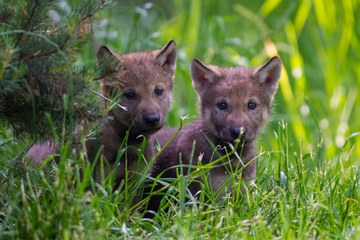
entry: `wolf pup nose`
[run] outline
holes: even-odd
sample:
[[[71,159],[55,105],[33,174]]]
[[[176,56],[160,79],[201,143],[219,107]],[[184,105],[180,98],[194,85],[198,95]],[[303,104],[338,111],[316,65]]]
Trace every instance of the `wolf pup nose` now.
[[[244,138],[244,137],[246,133],[246,131],[244,127],[233,127],[229,129],[230,134],[233,139]]]
[[[160,119],[160,115],[157,113],[151,113],[153,114],[149,114],[143,115],[143,120],[148,126],[152,127],[156,127],[159,123]]]

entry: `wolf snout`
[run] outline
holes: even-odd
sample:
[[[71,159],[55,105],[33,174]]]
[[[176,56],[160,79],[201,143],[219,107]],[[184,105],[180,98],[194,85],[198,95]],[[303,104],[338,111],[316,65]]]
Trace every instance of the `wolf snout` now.
[[[160,121],[160,115],[156,113],[150,113],[152,114],[147,114],[143,115],[143,120],[145,124],[152,127],[158,125]]]
[[[231,128],[230,129],[230,135],[233,139],[242,138],[245,136],[246,132],[246,128],[242,127],[233,127]]]

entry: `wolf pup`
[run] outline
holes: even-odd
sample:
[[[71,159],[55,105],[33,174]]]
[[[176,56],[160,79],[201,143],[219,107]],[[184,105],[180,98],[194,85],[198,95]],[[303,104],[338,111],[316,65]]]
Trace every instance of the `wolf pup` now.
[[[230,144],[234,146],[239,141],[237,152],[238,158],[233,153],[229,164],[218,164],[209,171],[209,182],[213,191],[218,190],[225,182],[229,178],[228,169],[242,169],[242,177],[244,181],[256,178],[256,137],[269,118],[273,98],[277,90],[282,65],[279,57],[274,57],[261,66],[256,68],[235,67],[225,68],[212,65],[206,65],[198,60],[193,60],[191,64],[191,75],[193,82],[193,86],[197,92],[200,105],[201,115],[198,120],[182,129],[179,133],[160,154],[152,169],[152,177],[156,178],[160,173],[162,178],[176,178],[176,166],[180,165],[179,157],[181,154],[181,162],[184,166],[184,175],[188,165],[197,166],[200,158],[203,164],[207,164],[225,154],[225,147],[231,153]],[[152,136],[154,140],[158,138],[161,145],[165,142],[165,138],[174,133],[174,129],[163,129]],[[150,199],[147,210],[157,211],[162,197],[154,194]],[[200,183],[194,181],[188,188],[194,196],[201,190]],[[144,217],[151,217],[152,211],[148,211]],[[218,154],[214,154],[214,146],[217,146]],[[157,183],[156,190],[161,189],[161,184]],[[193,159],[190,158],[194,147]]]
[[[121,156],[116,183],[118,184],[120,180],[124,178],[126,169],[130,171],[134,170],[138,158],[137,152],[142,142],[141,136],[148,138],[152,134],[162,128],[164,124],[165,115],[168,111],[172,100],[173,79],[176,67],[176,45],[174,41],[169,41],[164,47],[158,50],[143,52],[136,52],[125,54],[119,54],[113,53],[107,46],[102,46],[99,50],[97,56],[98,64],[101,69],[102,91],[103,96],[110,99],[115,96],[120,96],[119,104],[112,108],[105,119],[101,124],[96,136],[87,140],[85,144],[89,161],[94,162],[97,154],[101,150],[102,156],[106,159],[107,163],[104,170],[106,175],[112,170],[117,159],[120,146],[126,147],[128,153]],[[31,159],[35,165],[39,165],[46,156],[57,153],[57,148],[53,140],[50,140],[42,143],[37,143],[31,147],[26,156]],[[95,175],[96,181],[100,182],[100,164],[97,164]],[[127,141],[125,141],[125,137],[128,133]],[[75,148],[79,148],[75,142]],[[147,154],[147,148],[144,153]],[[128,160],[125,164],[125,159]]]
[[[108,114],[109,116],[102,122],[98,134],[92,139],[86,141],[87,156],[92,163],[102,147],[102,156],[106,159],[108,164],[104,169],[106,174],[113,170],[115,162],[120,158],[120,162],[117,174],[117,184],[122,179],[124,179],[126,171],[134,171],[137,166],[137,162],[138,156],[137,152],[140,147],[143,140],[141,136],[148,138],[154,133],[163,127],[165,116],[168,111],[171,104],[172,98],[173,79],[176,67],[176,46],[174,41],[170,41],[162,48],[158,50],[145,52],[134,52],[126,54],[119,54],[113,53],[107,46],[102,46],[99,50],[97,55],[98,63],[102,70],[101,74],[102,82],[102,93],[105,97],[110,98],[116,95],[120,96],[119,104],[111,109]],[[119,146],[126,147],[126,154],[119,155]],[[95,179],[99,181],[99,167],[97,167],[95,173]],[[145,149],[145,155],[150,150]],[[128,136],[125,144],[125,136]]]

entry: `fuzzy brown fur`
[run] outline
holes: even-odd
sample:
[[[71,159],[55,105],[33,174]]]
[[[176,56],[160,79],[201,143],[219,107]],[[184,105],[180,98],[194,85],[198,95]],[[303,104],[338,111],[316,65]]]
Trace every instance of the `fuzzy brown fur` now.
[[[164,178],[176,178],[176,166],[180,166],[179,155],[183,165],[187,166],[191,163],[193,171],[201,159],[201,164],[207,164],[224,155],[226,149],[231,152],[230,145],[235,146],[237,141],[240,141],[237,153],[240,159],[233,154],[229,163],[218,164],[210,170],[208,180],[213,191],[217,191],[229,177],[229,169],[242,169],[242,179],[247,180],[256,178],[256,138],[260,130],[268,121],[273,99],[277,89],[281,70],[281,63],[278,57],[274,57],[262,66],[253,69],[243,67],[223,68],[212,65],[206,65],[197,60],[193,60],[191,67],[191,73],[194,88],[198,94],[201,112],[201,116],[198,120],[182,129],[174,139],[162,152],[155,163],[152,170],[152,178],[160,175]],[[164,145],[168,136],[174,133],[174,129],[163,129],[152,136],[153,140],[157,140]],[[148,210],[157,211],[162,196],[156,195],[150,198]],[[201,183],[193,182],[189,188],[194,196],[201,190]],[[190,159],[193,148],[194,150],[193,159]],[[157,189],[162,188],[158,182]],[[145,216],[151,216],[150,211]],[[215,145],[218,150],[214,150]]]

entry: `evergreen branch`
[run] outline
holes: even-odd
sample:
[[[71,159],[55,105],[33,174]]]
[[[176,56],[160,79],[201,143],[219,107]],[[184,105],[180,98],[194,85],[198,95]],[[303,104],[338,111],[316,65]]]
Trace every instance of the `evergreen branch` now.
[[[73,9],[61,11],[63,6],[57,4],[53,5],[54,1],[27,0],[21,0],[16,3],[1,3],[0,16],[0,27],[4,30],[0,32],[0,44],[4,46],[1,53],[3,61],[0,67],[0,122],[11,125],[17,136],[29,136],[44,139],[50,135],[49,129],[44,126],[49,124],[44,114],[49,113],[54,119],[54,125],[56,129],[61,129],[65,123],[72,129],[74,122],[85,118],[94,121],[101,109],[88,105],[99,98],[84,99],[89,95],[84,87],[87,83],[86,77],[70,64],[76,61],[79,55],[77,51],[88,39],[84,37],[89,35],[92,30],[93,20],[96,16],[96,12],[108,6],[108,0],[91,0],[84,3],[78,2]],[[57,11],[59,6],[60,11],[53,19],[49,18],[49,10]],[[90,107],[93,111],[88,111]]]
[[[36,8],[37,10],[38,0],[35,0],[35,6],[32,7],[32,9],[31,13],[29,17],[25,23],[25,25],[24,30],[28,30],[28,28],[30,24],[31,23],[33,18],[35,14]]]
[[[34,17],[38,2],[39,1],[35,0],[35,5],[32,9],[32,10],[28,19],[26,19],[24,29],[22,30],[26,31],[30,30],[27,28],[29,27],[31,22],[32,22],[32,18]],[[23,35],[24,34],[20,34],[20,35],[15,44],[15,46],[19,46],[17,45],[21,42]]]
[[[103,2],[96,6],[94,10],[91,12],[87,14],[83,17],[82,16],[81,21],[83,21],[92,17],[97,12],[102,8],[105,6],[107,1],[103,1]]]
[[[24,34],[36,37],[43,39],[46,43],[55,47],[57,52],[63,57],[66,62],[69,62],[69,60],[67,57],[60,48],[58,44],[55,42],[51,40],[47,37],[41,34],[39,34],[23,30],[12,30],[14,31],[9,31],[0,33],[0,36],[4,36],[14,34]]]
[[[80,24],[78,25],[81,25],[81,21],[82,22],[86,20],[89,19],[95,15],[97,11],[98,11],[104,7],[106,5],[107,1],[103,1],[103,2],[95,7],[94,10],[87,14],[81,18],[80,19]],[[65,25],[60,27],[59,27],[53,30],[52,33],[56,33],[64,29],[66,27]]]
[[[39,52],[35,52],[35,53],[28,56],[23,57],[22,59],[23,61],[28,60],[32,60],[36,58],[45,57],[47,57],[58,52],[59,51],[63,51],[65,47],[70,39],[70,36],[68,36],[60,46],[58,44],[58,48],[56,48],[52,50],[39,54]]]

